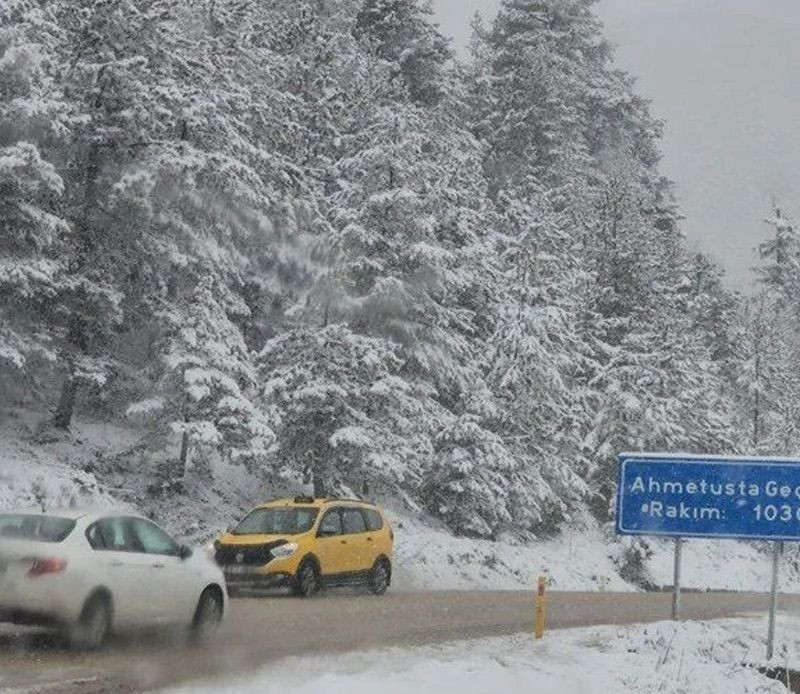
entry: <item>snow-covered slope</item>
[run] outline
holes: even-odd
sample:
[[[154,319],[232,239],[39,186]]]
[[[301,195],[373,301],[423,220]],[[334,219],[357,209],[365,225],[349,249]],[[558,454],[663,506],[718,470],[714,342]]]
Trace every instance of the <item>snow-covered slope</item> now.
[[[640,587],[624,580],[619,574],[629,547],[640,545],[640,541],[616,537],[611,529],[602,529],[589,517],[574,522],[555,538],[540,541],[522,542],[509,539],[499,542],[458,538],[429,521],[423,522],[416,518],[395,516],[395,523],[398,527],[396,550],[398,565],[403,567],[401,578],[415,588],[445,589],[450,588],[506,589],[533,588],[539,575],[546,575],[550,587],[557,590],[635,590]],[[768,547],[732,541],[690,540],[683,548],[682,583],[687,589],[706,589],[765,592],[769,589],[771,564]],[[642,568],[642,577],[648,584],[661,588],[672,586],[674,543],[661,539],[647,539],[649,551]],[[781,576],[782,589],[794,592],[800,590],[800,574],[797,567],[798,548],[788,548]]]
[[[137,447],[143,432],[133,428],[86,421],[77,421],[70,435],[57,435],[51,430],[37,431],[37,416],[20,411],[0,422],[0,508],[64,507],[73,500],[87,506],[128,505],[156,518],[184,540],[201,543],[223,529],[256,502],[298,489],[292,481],[262,478],[239,467],[216,462],[210,470],[190,469],[178,489],[163,492],[151,475],[152,464]],[[554,590],[637,590],[643,582],[660,587],[672,584],[672,542],[661,540],[647,540],[638,586],[621,578],[620,572],[641,543],[618,538],[587,514],[572,521],[556,538],[526,542],[509,537],[497,542],[454,537],[445,527],[433,519],[414,514],[394,500],[386,500],[396,532],[396,589],[508,589],[531,588],[539,575],[545,575]],[[765,547],[729,541],[713,542],[692,540],[684,547],[683,582],[690,589],[768,590],[770,561]],[[781,581],[785,590],[800,590],[798,548],[788,548]]]
[[[37,508],[43,505],[52,508],[70,505],[72,500],[82,505],[103,506],[119,503],[124,495],[124,490],[118,490],[112,497],[112,491],[101,486],[93,472],[101,455],[109,456],[135,443],[136,433],[124,428],[107,425],[82,423],[71,436],[50,430],[37,430],[37,422],[41,417],[29,412],[13,411],[0,421],[0,508]]]
[[[102,507],[128,507],[152,516],[182,538],[189,541],[201,542],[228,525],[248,508],[272,494],[273,486],[242,468],[217,462],[211,470],[190,469],[178,489],[163,490],[152,472],[153,464],[140,449],[143,431],[136,428],[77,420],[70,434],[59,433],[49,428],[42,430],[36,425],[42,416],[26,412],[16,412],[0,422],[0,508],[59,508],[75,503],[81,506]]]
[[[527,636],[494,639],[405,650],[396,649],[357,654],[288,659],[253,676],[236,681],[216,682],[174,690],[175,694],[271,694],[280,692],[342,694],[410,694],[418,692],[457,691],[463,694],[486,694],[534,691],[543,694],[786,694],[784,685],[763,675],[755,666],[763,659],[765,625],[763,619],[740,619],[715,622],[661,623],[646,626],[589,628],[547,632],[541,642]],[[787,644],[788,650],[782,653],[781,665],[800,662],[795,647],[800,637],[800,619],[781,618],[778,642]]]
[[[632,586],[621,579],[610,556],[612,550],[599,528],[588,520],[567,530],[555,539],[526,543],[510,538],[497,542],[458,538],[432,521],[394,514],[394,523],[397,529],[396,561],[415,582],[414,587],[426,587],[436,589],[459,588],[483,588],[506,589],[532,588],[539,575],[546,575],[552,588],[564,590],[631,590]]]

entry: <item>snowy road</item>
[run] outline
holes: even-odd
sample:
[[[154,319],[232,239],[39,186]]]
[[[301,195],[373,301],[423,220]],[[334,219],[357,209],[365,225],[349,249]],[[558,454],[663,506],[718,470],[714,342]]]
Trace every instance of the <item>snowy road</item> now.
[[[417,645],[523,632],[532,629],[533,594],[521,592],[463,592],[393,593],[382,598],[360,595],[331,595],[307,601],[286,597],[234,600],[223,632],[214,644],[202,648],[183,646],[178,638],[150,638],[131,643],[117,643],[101,654],[74,654],[66,652],[49,636],[8,631],[0,632],[0,692],[132,692],[219,675],[241,673],[283,656],[342,651],[356,651],[386,645]],[[549,595],[548,624],[551,628],[660,621],[669,616],[670,595],[633,593],[553,593]],[[708,619],[764,612],[767,602],[765,594],[685,594],[683,604],[685,616],[692,619]],[[780,607],[791,612],[800,612],[800,596],[785,596]]]

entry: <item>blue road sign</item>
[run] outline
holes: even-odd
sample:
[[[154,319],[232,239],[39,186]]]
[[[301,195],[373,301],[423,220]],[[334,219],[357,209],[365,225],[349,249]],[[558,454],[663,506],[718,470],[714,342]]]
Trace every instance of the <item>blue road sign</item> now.
[[[800,460],[786,459],[731,458],[711,456],[640,454],[620,454],[616,526],[618,534],[773,540],[800,540]]]

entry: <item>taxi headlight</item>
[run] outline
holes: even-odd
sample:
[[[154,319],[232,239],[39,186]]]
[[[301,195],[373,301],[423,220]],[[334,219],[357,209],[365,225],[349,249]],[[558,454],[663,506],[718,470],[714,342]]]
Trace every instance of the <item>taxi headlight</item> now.
[[[299,546],[295,543],[287,543],[274,548],[271,551],[272,556],[277,559],[286,558],[290,556],[296,552]]]

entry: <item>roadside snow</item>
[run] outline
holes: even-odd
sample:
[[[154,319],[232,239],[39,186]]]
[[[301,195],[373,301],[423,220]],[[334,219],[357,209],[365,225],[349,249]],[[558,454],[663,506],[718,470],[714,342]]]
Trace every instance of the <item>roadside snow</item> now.
[[[50,431],[47,439],[35,442],[37,416],[27,412],[15,411],[14,416],[0,420],[0,509],[66,507],[72,502],[85,506],[102,507],[120,504],[109,491],[102,487],[92,471],[98,457],[104,451],[109,453],[134,441],[129,430],[109,425],[94,424],[82,426],[79,435],[73,436]]]
[[[400,569],[398,588],[457,589],[532,589],[539,575],[545,575],[552,590],[588,590],[629,591],[638,588],[620,577],[619,569],[625,549],[634,541],[603,530],[589,517],[575,520],[556,538],[526,543],[507,538],[496,542],[455,537],[431,521],[424,522],[410,517],[393,514],[393,522],[396,528],[396,564]],[[771,563],[767,544],[751,544],[727,540],[719,541],[689,540],[683,548],[682,581],[684,588],[764,592],[769,591]],[[643,567],[650,583],[663,587],[672,586],[674,546],[671,540],[647,538],[646,542],[651,552]],[[788,546],[781,573],[781,590],[800,593],[799,547]]]
[[[632,586],[620,577],[610,556],[612,549],[598,526],[590,522],[568,528],[558,538],[526,544],[507,538],[498,542],[455,537],[445,530],[407,516],[391,515],[396,531],[396,562],[410,578],[411,587],[435,589],[532,589],[539,575],[547,575],[551,587],[558,590],[633,590]]]
[[[199,544],[220,531],[258,502],[271,495],[264,481],[242,467],[215,461],[209,471],[190,468],[182,484],[182,493],[160,494],[153,491],[153,465],[137,448],[145,432],[138,428],[76,419],[70,433],[58,432],[50,428],[39,431],[42,414],[14,410],[13,415],[0,419],[0,509],[60,509],[74,503],[81,507],[131,509],[153,517],[183,541]]]
[[[767,678],[751,665],[760,663],[764,653],[765,619],[724,620],[715,622],[658,623],[645,626],[587,628],[548,632],[540,642],[529,636],[493,639],[406,650],[394,649],[344,655],[287,659],[248,678],[232,682],[215,682],[171,690],[169,694],[277,694],[290,691],[296,694],[412,694],[437,691],[464,694],[501,694],[531,691],[546,694],[786,694],[785,685]],[[790,648],[779,648],[778,666],[797,661],[800,619],[780,617],[778,643],[789,644]]]

